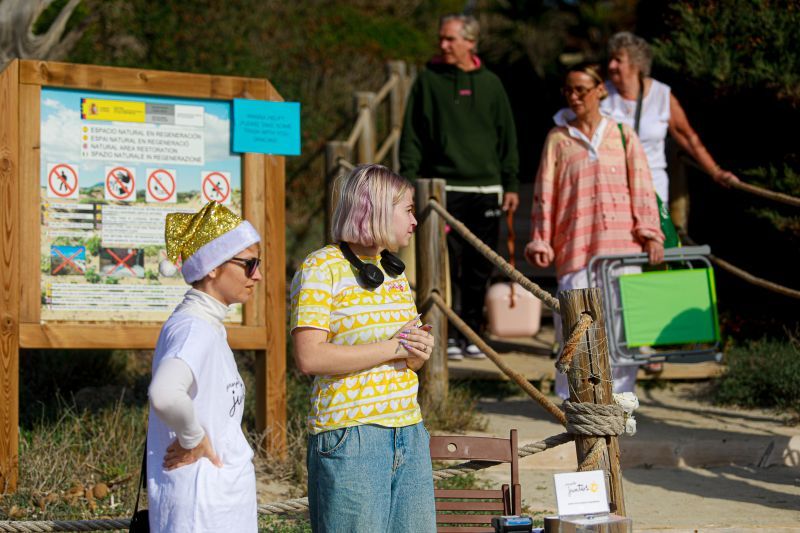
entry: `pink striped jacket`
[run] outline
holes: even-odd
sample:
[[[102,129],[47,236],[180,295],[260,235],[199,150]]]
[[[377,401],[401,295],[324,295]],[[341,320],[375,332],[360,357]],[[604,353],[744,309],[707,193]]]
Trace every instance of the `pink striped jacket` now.
[[[622,125],[628,147],[625,151],[617,124],[609,120],[599,144],[597,160],[591,160],[588,148],[584,142],[572,137],[566,127],[555,127],[549,133],[546,139],[535,183],[532,217],[533,250],[547,253],[548,257],[555,258],[557,277],[586,268],[591,257],[599,255],[642,252],[645,239],[663,240],[652,178],[642,146],[634,131],[626,125]]]

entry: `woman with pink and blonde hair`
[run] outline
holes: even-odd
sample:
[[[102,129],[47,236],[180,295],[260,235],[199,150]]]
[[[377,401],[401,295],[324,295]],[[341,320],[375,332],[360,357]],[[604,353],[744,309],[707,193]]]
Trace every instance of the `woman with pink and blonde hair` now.
[[[295,360],[300,371],[315,376],[307,425],[310,432],[307,451],[309,508],[312,528],[314,532],[436,531],[429,439],[417,400],[417,371],[430,356],[435,341],[427,326],[422,327],[401,261],[392,253],[408,244],[417,224],[414,214],[413,189],[408,181],[385,167],[373,164],[359,166],[335,182],[337,203],[332,219],[332,235],[334,243],[309,254],[293,278],[291,293],[291,326]]]

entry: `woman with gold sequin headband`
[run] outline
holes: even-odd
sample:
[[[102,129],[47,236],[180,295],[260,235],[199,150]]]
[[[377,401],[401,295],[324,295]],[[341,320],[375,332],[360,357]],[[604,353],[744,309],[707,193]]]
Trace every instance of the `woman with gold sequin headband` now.
[[[153,378],[149,388],[150,404],[147,450],[147,475],[150,529],[155,532],[190,531],[220,531],[257,532],[257,517],[255,475],[252,461],[253,453],[241,429],[245,389],[227,340],[223,322],[229,305],[247,302],[261,277],[259,235],[253,226],[220,204],[211,201],[197,213],[174,213],[167,215],[165,230],[166,249],[170,264],[182,261],[182,277],[193,286],[161,329],[153,361]]]

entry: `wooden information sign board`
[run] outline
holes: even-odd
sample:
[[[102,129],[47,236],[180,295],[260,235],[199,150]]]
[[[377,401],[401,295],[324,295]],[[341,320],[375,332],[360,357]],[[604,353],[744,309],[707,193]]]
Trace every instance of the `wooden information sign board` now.
[[[230,152],[232,99],[283,100],[267,80],[106,67],[15,59],[0,75],[0,218],[0,493],[15,490],[18,460],[19,351],[26,348],[113,349],[154,349],[161,325],[188,288],[179,274],[180,265],[165,264],[163,225],[166,212],[195,211],[209,200],[219,201],[251,222],[262,235],[263,279],[251,301],[233,309],[226,321],[231,348],[257,350],[257,430],[265,431],[266,449],[281,454],[285,449],[285,166],[283,156]]]

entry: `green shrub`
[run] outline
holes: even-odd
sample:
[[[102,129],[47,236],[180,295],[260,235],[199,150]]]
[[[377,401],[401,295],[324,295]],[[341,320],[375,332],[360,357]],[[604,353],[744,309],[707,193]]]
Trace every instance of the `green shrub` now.
[[[726,354],[727,372],[717,380],[714,393],[716,403],[737,405],[743,407],[775,408],[800,412],[800,342],[794,337],[788,341],[771,339],[750,341],[743,345],[734,347]]]
[[[656,59],[669,69],[683,72],[686,77],[705,80],[721,91],[745,88],[763,88],[796,105],[800,102],[800,6],[794,1],[780,7],[768,0],[729,0],[725,2],[710,2],[703,0],[684,0],[671,6],[675,18],[671,21],[672,31],[666,38],[657,40],[654,44]]]

